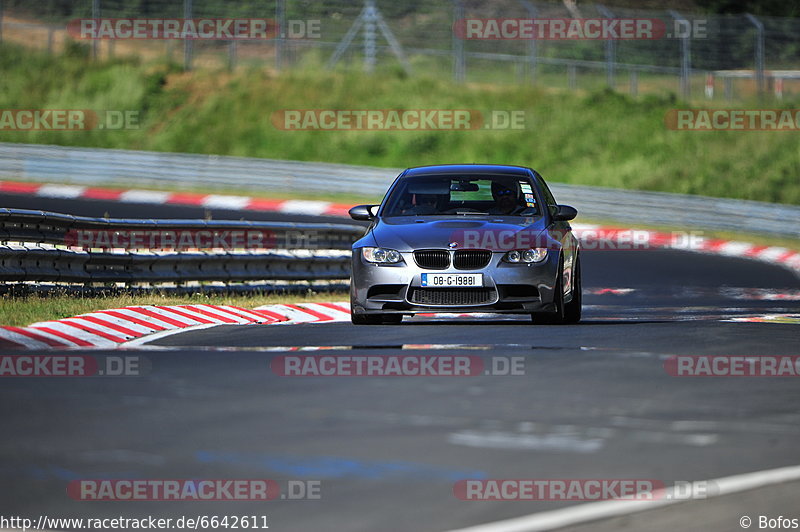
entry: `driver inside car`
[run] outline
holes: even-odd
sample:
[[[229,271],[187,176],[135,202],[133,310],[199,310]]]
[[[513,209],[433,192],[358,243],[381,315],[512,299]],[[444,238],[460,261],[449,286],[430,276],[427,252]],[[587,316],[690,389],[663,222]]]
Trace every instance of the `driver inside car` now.
[[[520,213],[525,208],[521,203],[519,199],[519,191],[517,185],[509,186],[496,181],[491,184],[492,195],[495,201],[495,205],[488,210],[489,214],[512,215]]]

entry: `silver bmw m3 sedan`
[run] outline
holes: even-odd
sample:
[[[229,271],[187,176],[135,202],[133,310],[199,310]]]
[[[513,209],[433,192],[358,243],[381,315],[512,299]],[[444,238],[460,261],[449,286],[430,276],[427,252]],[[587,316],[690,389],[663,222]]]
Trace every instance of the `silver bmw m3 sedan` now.
[[[500,165],[440,165],[406,169],[397,177],[380,205],[359,205],[348,211],[353,219],[371,222],[366,234],[352,245],[351,316],[353,324],[400,323],[404,315],[423,313],[454,313],[477,312],[527,314],[537,323],[577,323],[581,316],[581,279],[579,242],[573,234],[569,223],[578,213],[573,207],[558,204],[541,176],[530,168]]]

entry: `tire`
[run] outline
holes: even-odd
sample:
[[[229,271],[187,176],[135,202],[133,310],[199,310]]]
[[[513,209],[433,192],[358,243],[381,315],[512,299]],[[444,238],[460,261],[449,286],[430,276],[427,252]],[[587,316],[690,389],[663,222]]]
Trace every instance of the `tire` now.
[[[572,300],[564,305],[564,323],[573,324],[580,322],[582,313],[582,287],[581,272],[580,257],[579,254],[576,258],[574,268],[573,279]]]
[[[582,284],[580,278],[580,261],[577,257],[573,279],[573,295],[572,300],[568,303],[564,303],[563,286],[563,262],[560,263],[558,276],[554,290],[554,298],[553,302],[556,310],[552,312],[536,312],[532,313],[532,319],[534,323],[555,325],[576,323],[580,321],[581,317],[582,299]]]

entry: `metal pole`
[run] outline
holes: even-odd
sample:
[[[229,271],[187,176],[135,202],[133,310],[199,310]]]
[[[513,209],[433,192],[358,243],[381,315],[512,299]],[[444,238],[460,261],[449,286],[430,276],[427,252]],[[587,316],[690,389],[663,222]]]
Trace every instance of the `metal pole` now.
[[[616,44],[613,38],[607,38],[605,42],[605,54],[606,64],[607,84],[610,88],[614,88],[615,84],[615,58]],[[607,19],[613,19],[614,17],[613,13],[603,5],[597,4],[596,6],[599,12]]]
[[[638,72],[634,70],[630,70],[630,95],[635,98],[638,94]]]
[[[192,39],[184,38],[184,70],[189,72],[192,68],[193,44]],[[192,0],[184,0],[184,19],[192,19]]]
[[[285,41],[286,24],[285,11],[285,0],[276,0],[276,22],[277,26],[275,30],[276,31],[275,60],[275,64],[276,70],[280,71],[284,65]]]
[[[537,42],[535,38],[527,40],[527,55],[528,75],[532,84],[536,84],[537,64]],[[530,18],[535,19],[538,13],[536,8],[531,1],[521,0],[521,3],[527,11]]]
[[[681,95],[684,100],[688,100],[691,95],[690,79],[691,69],[691,55],[690,42],[691,32],[687,31],[681,36],[681,58],[680,81]],[[690,25],[688,20],[674,10],[670,10],[669,13],[675,20],[685,21],[687,29]]]
[[[363,67],[365,72],[370,73],[374,72],[376,61],[376,26],[377,18],[375,12],[375,5],[373,0],[365,0],[364,31],[364,39],[363,43],[364,47],[364,63]]]
[[[462,39],[453,30],[452,44],[454,63],[453,67],[454,79],[458,82],[463,82],[465,79],[465,74],[466,66],[465,62],[464,43]],[[461,0],[453,0],[454,9],[453,12],[453,23],[450,27],[455,27],[455,24],[460,20],[464,19],[464,8]]]
[[[237,42],[236,40],[232,40],[229,42],[228,57],[228,67],[231,71],[235,69],[236,64]]]
[[[96,20],[96,19],[100,18],[100,0],[92,0],[92,18]],[[95,38],[92,42],[92,58],[96,60],[99,54],[99,40]],[[48,42],[48,48],[50,45]]]
[[[756,80],[759,99],[764,97],[765,90],[765,72],[764,41],[765,37],[764,26],[762,22],[754,16],[748,13],[744,13],[747,18],[756,28],[755,55]]]

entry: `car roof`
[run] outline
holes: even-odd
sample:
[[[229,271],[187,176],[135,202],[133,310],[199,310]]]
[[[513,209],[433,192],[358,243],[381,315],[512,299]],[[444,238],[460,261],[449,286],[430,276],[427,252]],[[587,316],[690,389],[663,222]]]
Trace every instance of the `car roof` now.
[[[446,165],[437,165],[413,167],[408,169],[403,172],[402,177],[408,177],[422,175],[447,174],[490,174],[530,176],[532,170],[526,167],[509,165],[481,164],[448,164]]]

